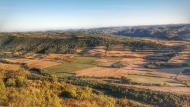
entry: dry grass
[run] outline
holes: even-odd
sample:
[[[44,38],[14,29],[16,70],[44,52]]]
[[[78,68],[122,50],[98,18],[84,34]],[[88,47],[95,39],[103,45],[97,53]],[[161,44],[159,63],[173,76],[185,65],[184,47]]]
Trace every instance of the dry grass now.
[[[60,64],[60,63],[55,62],[51,61],[43,60],[34,60],[27,63],[27,65],[31,68],[35,67],[36,68],[41,68],[41,69],[53,66]]]
[[[0,62],[0,69],[5,70],[9,70],[16,71],[20,69],[20,65],[14,64],[1,64]]]
[[[9,58],[11,59],[6,59],[7,61],[15,63],[26,63],[31,69],[32,67],[39,68],[46,68],[52,66],[54,66],[60,64],[59,62],[53,61],[46,59],[33,59],[19,58]]]

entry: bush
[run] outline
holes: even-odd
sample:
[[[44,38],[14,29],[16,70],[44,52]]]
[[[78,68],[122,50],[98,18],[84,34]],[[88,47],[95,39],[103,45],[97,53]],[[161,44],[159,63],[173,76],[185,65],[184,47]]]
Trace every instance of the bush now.
[[[85,88],[79,89],[77,91],[77,99],[82,99],[89,98],[91,96],[92,92],[91,88],[87,87],[83,87]]]
[[[132,83],[132,80],[127,78],[128,77],[122,76],[121,78],[121,82],[124,83],[130,83],[128,84]]]
[[[121,62],[118,62],[114,63],[110,66],[113,68],[121,68],[127,66],[123,63]]]
[[[21,66],[23,68],[27,70],[29,69],[28,65],[26,63],[22,63]]]
[[[98,54],[94,54],[93,57],[97,57],[100,58],[104,56],[100,53],[96,53]]]
[[[51,78],[52,82],[58,82],[58,77],[55,75],[51,75]]]
[[[24,77],[17,77],[16,80],[16,87],[22,87],[26,85],[26,81]]]
[[[24,77],[19,76],[14,78],[10,78],[6,81],[6,85],[8,86],[21,87],[22,87],[27,84],[25,84],[26,81]]]
[[[0,81],[0,90],[5,88],[4,82],[1,80]]]
[[[75,98],[73,99],[77,98],[77,93],[75,89],[71,89],[67,90],[64,90],[61,94],[62,97],[69,98]]]
[[[6,71],[4,75],[6,78],[14,78],[19,76],[24,77],[24,78],[28,76],[28,72],[23,69],[21,69],[17,71]]]
[[[33,72],[31,73],[42,74],[42,70],[38,68],[30,68],[29,71]]]
[[[6,85],[9,86],[16,86],[16,82],[15,78],[10,78],[6,81]]]
[[[87,87],[80,88],[68,87],[59,95],[66,98],[71,98],[81,100],[91,98],[93,94],[92,93],[92,89]]]

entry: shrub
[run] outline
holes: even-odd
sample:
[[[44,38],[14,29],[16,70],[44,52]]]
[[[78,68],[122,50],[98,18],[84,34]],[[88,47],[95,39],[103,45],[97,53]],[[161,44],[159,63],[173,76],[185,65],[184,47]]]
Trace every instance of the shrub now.
[[[51,80],[54,82],[58,82],[58,79],[56,75],[51,75]]]
[[[75,89],[71,89],[67,90],[64,90],[61,94],[62,97],[69,98],[75,98],[73,99],[77,98],[77,93]]]
[[[15,78],[10,78],[6,81],[6,85],[9,86],[16,86],[16,82]]]
[[[19,76],[17,77],[7,79],[6,84],[8,86],[22,87],[27,84],[25,84],[26,81],[24,77]]]
[[[93,96],[90,95],[92,95],[92,91],[91,88],[86,87],[82,88],[79,88],[67,87],[61,94],[60,96],[67,98],[71,98],[80,100],[87,99]]]
[[[21,66],[23,68],[27,70],[29,69],[28,65],[26,63],[22,63]]]
[[[37,74],[41,74],[42,72],[42,70],[38,68],[30,68],[29,71],[30,71]]]
[[[127,78],[128,77],[122,76],[121,78],[121,82],[124,83],[130,83],[128,84],[132,83],[132,80]]]
[[[154,69],[158,68],[157,67],[156,65],[152,64],[148,64],[144,65],[145,68]]]
[[[100,53],[96,53],[98,54],[95,54],[92,56],[100,58],[104,56]]]
[[[29,76],[28,75],[28,72],[23,69],[21,69],[17,71],[6,71],[4,75],[6,78],[14,78],[18,76],[25,77]]]
[[[91,88],[87,87],[83,87],[85,88],[79,89],[77,91],[77,99],[82,99],[89,98],[91,96],[92,92]]]
[[[16,87],[22,87],[26,85],[26,81],[24,77],[19,76],[19,77],[16,78]]]
[[[1,80],[0,81],[0,90],[5,88],[4,82]]]
[[[114,63],[110,66],[113,68],[121,68],[127,66],[123,63],[121,62],[118,62]]]

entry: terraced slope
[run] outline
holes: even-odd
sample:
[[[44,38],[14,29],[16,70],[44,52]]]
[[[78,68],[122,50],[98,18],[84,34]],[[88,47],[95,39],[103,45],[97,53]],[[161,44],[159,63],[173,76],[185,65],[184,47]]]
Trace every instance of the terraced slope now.
[[[186,49],[185,47],[184,51],[180,52],[174,57],[169,60],[169,63],[173,63],[177,64],[186,63],[190,61],[190,43],[186,43]]]

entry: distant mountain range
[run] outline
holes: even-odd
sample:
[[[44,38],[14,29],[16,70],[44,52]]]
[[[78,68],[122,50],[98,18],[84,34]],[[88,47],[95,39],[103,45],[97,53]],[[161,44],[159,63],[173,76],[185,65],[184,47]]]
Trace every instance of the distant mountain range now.
[[[172,40],[185,40],[190,41],[190,24],[172,24],[168,25],[156,25],[138,26],[128,26],[110,27],[93,28],[89,29],[75,29],[59,30],[55,30],[39,31],[25,32],[25,35],[30,35],[30,33],[36,33],[34,34],[39,35],[42,33],[48,33],[48,35],[55,36],[60,35],[58,36],[62,35],[62,33],[66,34],[75,33],[79,32],[89,34],[89,35],[94,34],[100,34],[105,33],[113,35],[133,37],[142,37],[154,38]],[[10,31],[9,33],[11,33]],[[14,33],[13,31],[12,33]]]
[[[83,31],[93,33],[108,33],[116,35],[122,35],[132,37],[147,37],[163,39],[181,40],[190,40],[190,24],[177,24],[173,25],[163,25],[145,26],[144,26],[124,27],[111,27],[97,28],[81,30],[79,31]]]

